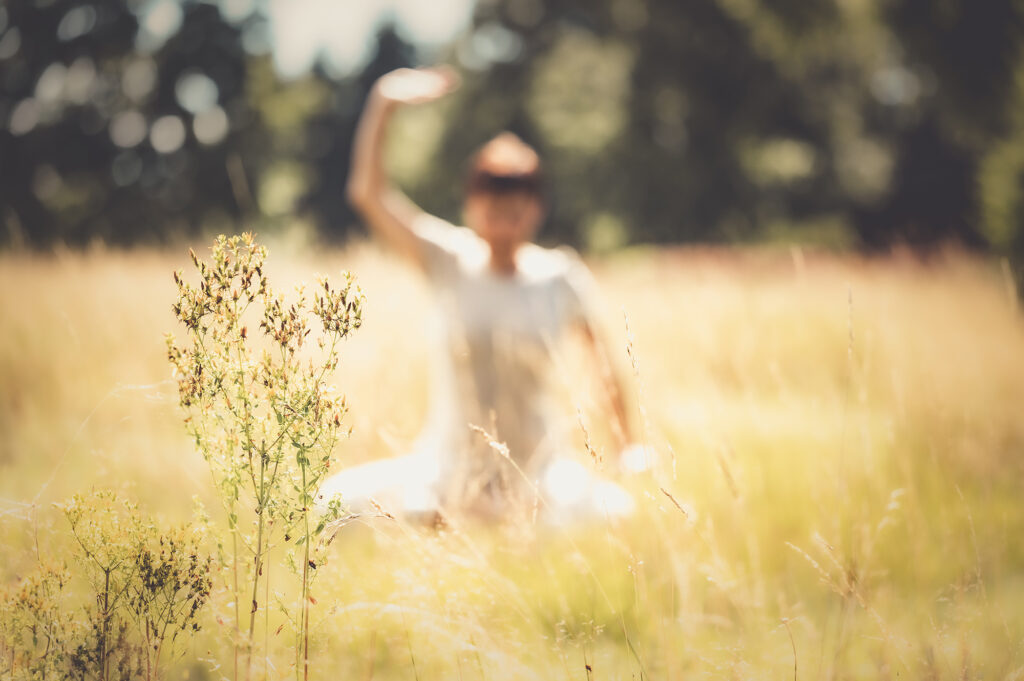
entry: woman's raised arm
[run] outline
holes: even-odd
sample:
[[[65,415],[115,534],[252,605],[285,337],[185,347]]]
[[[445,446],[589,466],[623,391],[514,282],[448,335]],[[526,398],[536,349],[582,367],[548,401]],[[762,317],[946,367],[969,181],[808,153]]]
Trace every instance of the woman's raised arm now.
[[[458,79],[453,70],[446,68],[400,69],[382,76],[373,87],[357,127],[346,193],[352,205],[367,222],[372,232],[383,239],[398,252],[424,268],[426,263],[421,240],[414,230],[414,224],[424,214],[390,179],[384,166],[383,151],[386,129],[395,110],[403,105],[429,102],[444,96],[458,86]]]

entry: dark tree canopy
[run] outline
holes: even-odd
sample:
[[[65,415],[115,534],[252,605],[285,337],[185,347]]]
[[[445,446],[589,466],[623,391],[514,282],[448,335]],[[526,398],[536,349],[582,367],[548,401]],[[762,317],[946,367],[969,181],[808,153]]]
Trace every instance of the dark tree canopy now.
[[[303,221],[329,237],[343,238],[357,222],[342,197],[355,122],[373,79],[395,67],[445,59],[462,70],[465,85],[451,100],[404,118],[391,150],[399,179],[427,209],[457,218],[465,161],[475,148],[502,129],[512,130],[537,147],[545,161],[551,215],[543,237],[601,250],[629,243],[787,239],[879,249],[900,243],[926,248],[949,241],[1020,256],[1024,249],[1024,6],[1012,0],[901,0],[809,4],[803,0],[709,0],[701,2],[606,0],[480,0],[471,25],[445,50],[426,53],[392,25],[381,28],[366,66],[342,78],[321,66],[296,80],[282,80],[272,68],[264,14],[226,20],[215,4],[186,0],[167,35],[153,35],[143,20],[143,6],[121,0],[21,0],[0,7],[0,219],[7,244],[139,243],[206,231],[235,231],[241,223],[268,231]]]

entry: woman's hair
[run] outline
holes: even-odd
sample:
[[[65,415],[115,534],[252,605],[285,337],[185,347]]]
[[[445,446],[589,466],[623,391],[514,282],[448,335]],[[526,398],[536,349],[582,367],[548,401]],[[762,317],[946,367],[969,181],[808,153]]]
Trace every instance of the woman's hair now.
[[[484,145],[471,157],[466,183],[466,194],[504,194],[523,193],[542,198],[542,180],[539,156],[536,151],[511,132],[502,132]]]

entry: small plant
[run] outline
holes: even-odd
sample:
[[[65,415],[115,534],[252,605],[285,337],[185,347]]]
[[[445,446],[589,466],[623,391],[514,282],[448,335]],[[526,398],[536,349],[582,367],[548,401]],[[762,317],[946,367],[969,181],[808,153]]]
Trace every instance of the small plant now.
[[[76,558],[81,572],[87,579],[95,596],[93,605],[87,605],[84,632],[70,657],[72,675],[78,678],[158,678],[163,654],[171,656],[179,632],[199,629],[197,615],[210,596],[212,558],[201,554],[201,535],[182,527],[163,531],[139,513],[135,505],[119,499],[111,492],[98,491],[84,497],[76,495],[63,509],[79,548]]]
[[[360,326],[363,297],[348,274],[337,290],[321,278],[310,301],[300,286],[294,302],[288,303],[271,289],[264,271],[267,250],[248,235],[217,238],[208,264],[190,251],[199,283],[189,284],[181,271],[174,274],[179,296],[172,310],[186,328],[188,343],[181,347],[167,335],[168,356],[178,381],[180,402],[188,430],[209,465],[226,511],[232,546],[231,573],[236,632],[235,677],[239,676],[238,653],[246,650],[245,678],[251,677],[257,615],[269,605],[259,601],[261,580],[269,580],[265,567],[269,551],[280,541],[294,543],[299,584],[296,614],[296,674],[308,678],[310,589],[316,569],[325,562],[331,524],[341,516],[340,500],[320,500],[318,492],[331,467],[347,407],[344,398],[334,394],[326,381],[338,365],[338,343]],[[238,574],[243,563],[249,567],[246,575]],[[243,626],[243,609],[249,617]]]
[[[13,679],[159,679],[163,662],[172,657],[179,632],[199,630],[198,615],[211,594],[211,558],[200,553],[201,536],[182,527],[164,531],[139,513],[136,507],[106,490],[75,497],[62,507],[77,548],[73,553],[75,579],[67,567],[45,564],[0,597],[0,676]]]
[[[138,672],[141,652],[136,645],[134,651],[127,638],[127,605],[129,585],[135,578],[133,553],[144,541],[143,523],[135,507],[108,492],[96,492],[86,497],[76,496],[62,508],[78,546],[77,561],[95,596],[94,602],[85,606],[86,624],[80,640],[71,653],[71,670],[74,677],[103,679],[118,678]],[[112,662],[119,673],[111,676]]]
[[[19,584],[0,593],[0,677],[7,679],[62,679],[68,656],[67,645],[71,636],[73,621],[62,605],[70,576],[65,566],[45,564]]]
[[[196,632],[200,629],[196,616],[210,595],[212,580],[210,576],[212,559],[201,555],[194,539],[181,527],[170,532],[152,536],[134,555],[135,579],[129,583],[128,598],[128,612],[135,622],[143,645],[147,678],[151,678],[160,667],[162,653],[174,644],[182,632]]]

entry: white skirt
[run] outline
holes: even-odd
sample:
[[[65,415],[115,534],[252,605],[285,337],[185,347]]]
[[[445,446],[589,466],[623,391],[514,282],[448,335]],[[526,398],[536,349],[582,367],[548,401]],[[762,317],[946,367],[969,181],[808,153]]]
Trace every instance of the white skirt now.
[[[443,486],[441,458],[431,451],[421,451],[416,453],[369,462],[345,469],[328,478],[321,487],[320,498],[326,500],[339,496],[350,513],[372,513],[376,508],[405,519],[420,518],[451,510],[452,501],[443,499],[440,492]],[[635,503],[629,492],[616,483],[601,477],[576,460],[568,457],[554,457],[541,468],[538,478],[527,485],[537,498],[539,515],[547,521],[557,523],[590,519],[622,518],[634,512]]]

